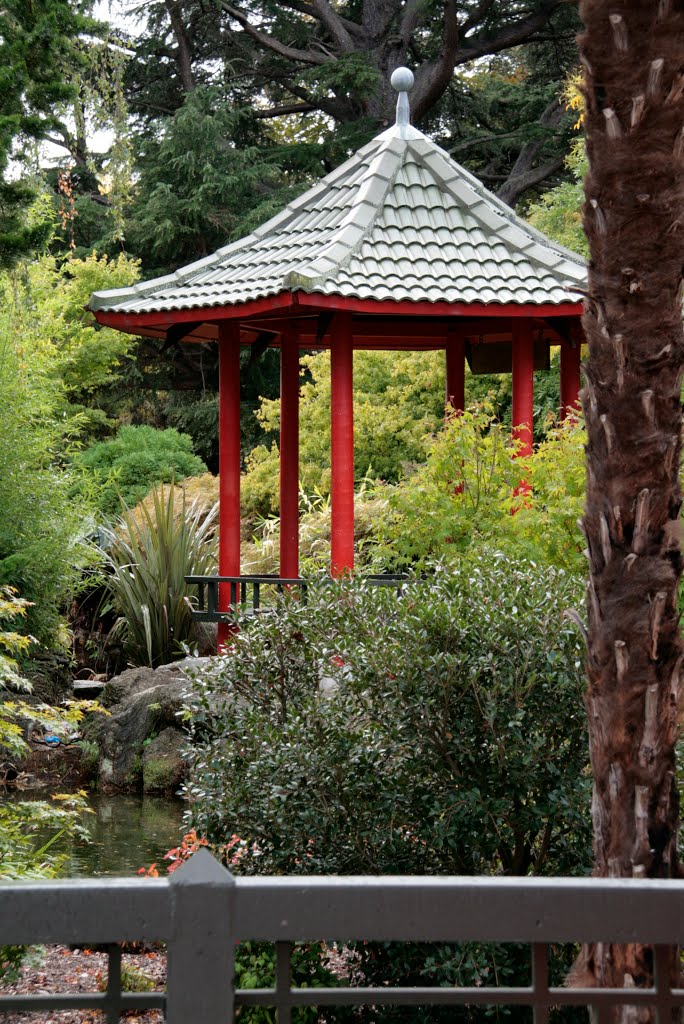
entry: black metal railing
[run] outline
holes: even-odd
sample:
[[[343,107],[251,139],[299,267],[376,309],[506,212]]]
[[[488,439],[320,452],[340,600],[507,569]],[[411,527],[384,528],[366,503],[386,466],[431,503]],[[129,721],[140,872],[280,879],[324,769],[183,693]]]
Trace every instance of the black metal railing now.
[[[264,609],[264,590],[281,594],[287,591],[298,591],[303,604],[307,602],[308,591],[314,581],[301,578],[286,578],[273,574],[225,576],[191,575],[185,577],[186,582],[197,587],[197,603],[193,610],[193,618],[198,621],[211,622],[233,622],[238,615],[255,614]],[[402,594],[404,586],[413,578],[403,574],[377,574],[355,577],[372,586],[394,588]],[[221,586],[226,588],[226,602],[229,606],[229,611],[219,611],[219,595]]]

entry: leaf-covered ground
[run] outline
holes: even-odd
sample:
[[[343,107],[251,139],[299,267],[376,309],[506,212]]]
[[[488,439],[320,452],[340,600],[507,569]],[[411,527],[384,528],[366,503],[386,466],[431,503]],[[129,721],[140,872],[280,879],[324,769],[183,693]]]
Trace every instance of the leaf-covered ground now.
[[[49,946],[38,951],[22,969],[22,977],[13,985],[0,987],[0,995],[22,994],[72,993],[99,992],[106,983],[107,967],[107,954],[85,949],[72,950],[64,946]],[[130,978],[133,987],[150,991],[163,991],[166,977],[166,957],[162,952],[148,951],[137,954],[125,953],[122,958],[122,974]],[[104,1014],[95,1010],[71,1010],[55,1011],[41,1010],[34,1013],[0,1013],[0,1024],[100,1024],[105,1018]],[[163,1016],[160,1010],[131,1011],[120,1018],[130,1024],[162,1024]]]

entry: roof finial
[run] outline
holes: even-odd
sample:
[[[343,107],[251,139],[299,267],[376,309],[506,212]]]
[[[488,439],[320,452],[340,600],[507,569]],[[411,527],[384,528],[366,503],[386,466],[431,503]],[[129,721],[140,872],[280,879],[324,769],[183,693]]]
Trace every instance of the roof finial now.
[[[405,126],[410,124],[410,111],[408,97],[408,91],[413,87],[414,81],[414,76],[410,69],[406,67],[399,67],[391,74],[391,86],[398,92],[398,96],[396,112],[396,125],[401,126]]]

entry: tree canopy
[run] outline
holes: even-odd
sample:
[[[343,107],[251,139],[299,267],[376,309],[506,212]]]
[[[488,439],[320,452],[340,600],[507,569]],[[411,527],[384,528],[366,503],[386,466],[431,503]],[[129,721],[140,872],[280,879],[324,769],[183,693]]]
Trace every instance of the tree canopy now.
[[[12,175],[11,163],[30,143],[42,140],[61,123],[59,110],[75,96],[74,71],[80,63],[79,41],[84,34],[97,32],[100,27],[88,14],[93,0],[12,0],[7,0],[0,11],[0,268],[5,268],[46,240],[53,226],[44,219],[26,215],[34,195],[29,183]]]

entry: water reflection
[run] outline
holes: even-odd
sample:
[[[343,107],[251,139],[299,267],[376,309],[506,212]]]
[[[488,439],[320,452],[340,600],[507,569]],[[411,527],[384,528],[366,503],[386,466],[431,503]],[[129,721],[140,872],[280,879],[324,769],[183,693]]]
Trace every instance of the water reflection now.
[[[97,876],[135,873],[139,868],[161,860],[166,851],[179,843],[182,833],[183,802],[173,798],[121,795],[110,796],[95,794],[89,797],[89,803],[94,813],[86,818],[90,839],[89,844],[75,839],[71,845],[68,864],[64,873],[68,876]]]
[[[178,844],[183,833],[182,818],[185,804],[177,798],[129,795],[107,795],[95,793],[88,796],[88,801],[93,813],[84,817],[83,822],[88,830],[90,842],[79,840],[65,840],[59,851],[67,853],[67,861],[61,874],[65,877],[132,875],[141,867],[162,861],[165,852]],[[50,791],[42,789],[31,793],[5,791],[1,798],[21,801],[35,799],[50,800]],[[37,837],[37,845],[51,837],[50,833]]]

